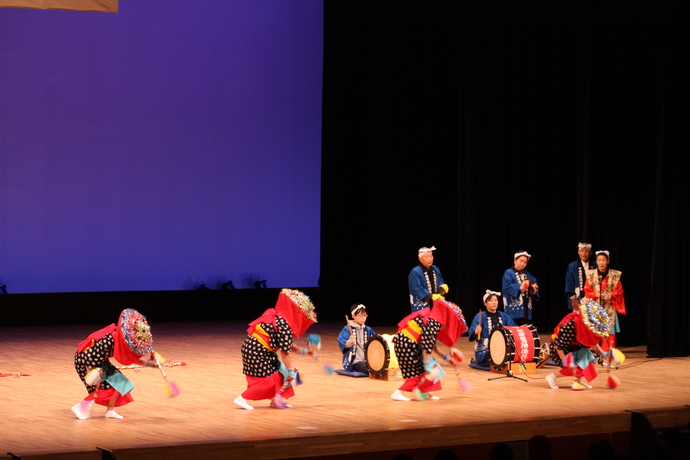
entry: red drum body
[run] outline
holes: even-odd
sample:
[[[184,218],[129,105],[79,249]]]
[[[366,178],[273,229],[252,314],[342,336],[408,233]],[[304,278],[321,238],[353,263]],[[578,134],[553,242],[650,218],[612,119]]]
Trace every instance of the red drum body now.
[[[536,327],[530,324],[521,326],[498,326],[491,331],[489,338],[489,353],[492,366],[499,371],[503,369],[507,364],[512,362],[525,363],[538,361],[540,356],[540,340]]]

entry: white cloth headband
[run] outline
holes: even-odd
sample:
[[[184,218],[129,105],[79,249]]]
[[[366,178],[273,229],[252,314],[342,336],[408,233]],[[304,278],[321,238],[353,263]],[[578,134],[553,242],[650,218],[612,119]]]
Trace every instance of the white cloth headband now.
[[[489,290],[486,290],[486,292],[484,296],[483,297],[483,302],[486,302],[487,298],[492,295],[496,295],[499,299],[501,296],[501,294],[502,293]]]
[[[591,251],[591,249],[592,245],[588,243],[579,243],[578,246],[578,250],[587,249]]]
[[[514,254],[514,259],[516,259],[521,256],[526,256],[527,258],[531,258],[531,255],[525,251],[517,253]]]
[[[608,258],[610,255],[608,250],[598,250],[600,251],[596,251],[596,255],[603,254],[605,254]]]
[[[418,257],[420,257],[428,252],[435,251],[436,249],[433,245],[431,248],[423,247],[419,249],[418,253]]]
[[[353,316],[358,314],[362,311],[366,311],[366,307],[364,305],[360,304],[353,309],[351,313]]]

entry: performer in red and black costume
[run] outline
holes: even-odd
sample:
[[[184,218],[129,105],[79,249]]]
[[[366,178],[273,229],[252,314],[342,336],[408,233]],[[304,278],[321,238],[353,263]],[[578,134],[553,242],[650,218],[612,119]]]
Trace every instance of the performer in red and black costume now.
[[[267,309],[261,317],[249,324],[248,333],[241,350],[243,363],[243,369],[247,382],[247,390],[234,400],[235,404],[247,410],[254,409],[246,400],[271,400],[271,406],[279,408],[292,406],[281,402],[279,405],[276,400],[277,394],[283,401],[295,395],[291,382],[296,378],[296,368],[292,365],[291,351],[306,353],[306,349],[301,349],[293,343],[293,335],[298,338],[304,334],[310,325],[317,322],[314,306],[306,295],[297,290],[283,289],[280,294],[275,308]]]
[[[411,400],[402,393],[406,391],[427,394],[441,389],[440,377],[444,374],[431,372],[435,367],[441,371],[441,367],[430,354],[434,351],[440,356],[447,356],[436,345],[437,339],[451,348],[461,335],[467,331],[467,326],[461,310],[453,303],[438,299],[434,301],[432,308],[427,307],[412,313],[398,323],[399,329],[393,340],[395,352],[405,381],[402,386],[391,395],[392,400],[407,401]],[[431,399],[440,399],[436,396],[430,395]]]
[[[75,368],[89,394],[84,400],[71,408],[79,419],[87,419],[91,417],[91,410],[94,403],[107,407],[105,418],[124,418],[113,409],[134,401],[130,393],[134,386],[108,359],[112,357],[123,365],[153,366],[154,359],[152,348],[153,339],[146,318],[134,309],[126,309],[121,314],[117,325],[113,324],[93,333],[78,345],[74,360]],[[93,379],[89,378],[87,383],[86,376],[92,370]]]
[[[596,301],[604,308],[611,319],[612,323],[612,328],[611,333],[607,340],[602,342],[601,346],[603,350],[608,352],[610,348],[616,348],[616,334],[620,332],[618,314],[626,315],[626,309],[622,284],[620,280],[622,274],[619,270],[614,270],[609,268],[610,259],[608,250],[596,251],[596,262],[597,268],[586,272],[587,278],[584,289],[586,297]]]
[[[572,386],[572,390],[582,390],[592,388],[589,384],[598,376],[594,364],[595,359],[590,349],[593,347],[602,354],[599,343],[602,338],[608,337],[611,329],[611,322],[603,307],[590,299],[582,299],[579,309],[565,316],[555,329],[553,334],[549,349],[551,359],[562,368],[559,373],[552,373],[545,378],[552,389],[559,389],[555,379],[563,377],[570,377],[574,379]]]

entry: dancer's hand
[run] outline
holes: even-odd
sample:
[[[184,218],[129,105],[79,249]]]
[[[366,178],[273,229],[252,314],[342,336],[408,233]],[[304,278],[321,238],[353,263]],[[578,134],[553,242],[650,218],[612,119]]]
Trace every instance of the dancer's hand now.
[[[287,380],[290,381],[294,380],[296,377],[297,369],[295,368],[289,368],[288,371],[288,375]]]
[[[314,354],[314,349],[305,347],[301,347],[298,352],[302,355],[308,355],[313,356]]]

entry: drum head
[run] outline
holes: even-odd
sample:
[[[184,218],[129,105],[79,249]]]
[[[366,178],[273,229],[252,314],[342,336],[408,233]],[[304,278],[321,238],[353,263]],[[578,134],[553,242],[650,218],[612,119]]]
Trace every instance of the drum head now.
[[[489,355],[491,364],[498,370],[502,370],[507,365],[509,352],[509,346],[506,335],[510,333],[502,327],[496,327],[491,331],[489,338]]]
[[[365,350],[367,368],[372,375],[376,376],[380,376],[387,372],[390,358],[387,343],[379,334],[371,337],[367,343]]]

